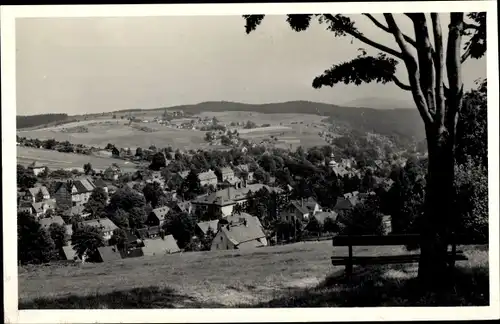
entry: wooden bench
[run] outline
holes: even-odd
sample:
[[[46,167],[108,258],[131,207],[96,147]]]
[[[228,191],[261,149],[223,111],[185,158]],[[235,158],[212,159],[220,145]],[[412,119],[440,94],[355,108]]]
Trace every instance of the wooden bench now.
[[[412,253],[395,255],[375,256],[353,256],[353,246],[394,246],[417,245],[420,239],[420,235],[409,234],[405,235],[387,235],[383,236],[379,235],[337,235],[332,240],[333,246],[348,246],[348,256],[332,256],[331,261],[333,266],[345,265],[346,269],[346,273],[348,276],[352,275],[353,265],[391,264],[412,263],[418,262],[420,258],[420,254]],[[456,247],[458,240],[454,239],[450,245],[452,246],[451,251],[448,252],[448,263],[453,268],[455,261],[468,260],[462,251],[457,251]]]

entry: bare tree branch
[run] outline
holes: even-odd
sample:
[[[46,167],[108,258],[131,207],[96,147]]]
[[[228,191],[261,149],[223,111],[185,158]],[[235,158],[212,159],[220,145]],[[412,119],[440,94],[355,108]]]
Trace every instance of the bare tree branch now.
[[[464,23],[464,30],[468,29],[472,29],[479,30],[480,28],[480,26],[478,25],[468,23]]]
[[[362,14],[364,15],[370,19],[375,25],[384,31],[388,33],[392,33],[388,27],[384,25],[375,18],[370,14]],[[416,47],[416,43],[415,40],[408,36],[404,34],[403,35],[404,39],[409,43],[414,46]]]
[[[461,57],[460,62],[463,63],[469,58],[471,54],[472,44],[471,42],[467,47],[465,51]]]
[[[357,31],[348,29],[343,30],[348,34],[354,37],[368,45],[369,45],[378,49],[384,52],[392,55],[398,58],[403,59],[403,55],[402,53],[397,51],[382,44],[376,42],[366,37]],[[329,20],[333,23],[339,22],[337,18],[331,14],[324,14],[325,18]]]
[[[433,119],[428,109],[426,101],[418,80],[419,78],[419,71],[416,59],[411,53],[400,29],[393,18],[392,14],[388,13],[383,15],[384,16],[391,31],[402,52],[404,61],[406,66],[414,100],[421,116],[426,125],[433,122]]]
[[[434,64],[436,75],[436,86],[435,90],[436,102],[436,119],[438,120],[439,124],[443,125],[444,121],[444,110],[445,104],[443,78],[444,68],[444,64],[443,60],[444,56],[443,46],[442,33],[440,18],[438,13],[431,13],[431,15],[435,47]]]
[[[411,91],[412,90],[411,86],[403,83],[394,75],[392,77],[393,82],[400,88],[407,91]]]

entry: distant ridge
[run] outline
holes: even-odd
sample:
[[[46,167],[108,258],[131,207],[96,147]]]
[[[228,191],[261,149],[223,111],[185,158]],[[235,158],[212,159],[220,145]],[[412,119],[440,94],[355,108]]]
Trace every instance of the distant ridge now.
[[[331,104],[306,101],[291,101],[278,103],[256,104],[251,104],[223,101],[210,101],[196,104],[167,107],[162,107],[150,109],[135,109],[123,110],[105,113],[109,115],[111,114],[145,111],[181,110],[187,113],[196,114],[203,112],[210,112],[241,111],[274,114],[284,113],[305,114],[314,114],[323,116],[333,122],[347,125],[356,130],[362,132],[371,132],[389,136],[396,136],[403,137],[407,139],[420,140],[425,137],[423,124],[415,121],[420,120],[417,109],[390,109],[356,108]],[[100,114],[88,114],[88,116],[97,116]],[[74,117],[69,115],[68,119]]]
[[[349,107],[369,107],[375,109],[408,109],[415,108],[413,102],[404,100],[392,99],[377,97],[367,97],[355,99],[351,101],[346,102],[342,105]]]

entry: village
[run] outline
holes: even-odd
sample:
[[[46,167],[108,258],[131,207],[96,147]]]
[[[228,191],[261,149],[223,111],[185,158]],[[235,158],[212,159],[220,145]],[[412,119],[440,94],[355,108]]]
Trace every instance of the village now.
[[[271,177],[262,182],[262,177],[255,177],[255,169],[246,164],[231,165],[212,170],[197,172],[195,182],[205,192],[190,199],[180,193],[173,183],[186,183],[193,172],[188,169],[166,175],[163,168],[155,171],[151,170],[151,165],[159,158],[165,167],[175,160],[175,154],[157,151],[149,166],[135,172],[141,176],[125,181],[121,180],[127,176],[115,163],[104,170],[93,170],[90,165],[84,165],[80,171],[66,172],[54,179],[47,180],[48,167],[37,161],[29,165],[25,171],[37,178],[37,182],[24,190],[18,187],[18,212],[32,215],[45,230],[57,225],[64,226],[66,238],[60,249],[60,259],[85,261],[86,255],[78,255],[71,240],[74,230],[79,226],[89,226],[97,228],[101,232],[104,244],[96,248],[96,256],[91,259],[98,262],[147,255],[161,255],[190,250],[216,250],[256,248],[298,240],[297,230],[308,232],[316,238],[324,235],[317,231],[318,223],[331,236],[336,230],[336,221],[339,213],[353,208],[357,203],[362,202],[375,192],[349,192],[337,197],[336,203],[330,207],[322,206],[312,197],[301,197],[294,195],[292,186],[279,184]],[[128,224],[116,224],[107,215],[91,209],[100,195],[107,197],[100,210],[106,210],[114,196],[125,189],[144,199],[146,190],[153,190],[158,197],[147,199],[147,204],[143,204],[142,220],[132,227]],[[247,213],[249,200],[257,199],[262,192],[273,196],[275,209],[272,226],[264,211],[257,215]],[[178,235],[175,231],[185,229],[169,228],[169,217],[179,213],[189,216],[195,227],[188,238],[184,238],[182,245],[177,242]],[[355,167],[353,159],[342,159],[337,163],[332,154],[326,165],[337,177],[358,177],[360,171]],[[287,232],[279,229],[279,221],[294,225]],[[384,216],[386,231],[390,231],[390,216]],[[116,234],[124,233],[122,241],[117,243]],[[382,182],[389,188],[393,181],[389,179]],[[198,243],[196,248],[186,246]],[[116,151],[115,147],[109,147],[110,151]]]

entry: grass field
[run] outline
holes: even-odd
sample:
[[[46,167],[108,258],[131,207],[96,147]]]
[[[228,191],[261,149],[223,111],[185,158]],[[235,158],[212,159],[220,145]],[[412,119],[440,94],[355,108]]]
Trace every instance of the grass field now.
[[[348,252],[343,248],[333,248],[330,240],[269,247],[248,251],[197,252],[121,260],[108,263],[61,266],[54,265],[29,268],[19,267],[19,305],[20,309],[43,308],[145,308],[198,307],[282,307],[361,306],[439,304],[462,305],[466,304],[485,305],[489,303],[488,284],[488,252],[480,247],[465,248],[469,261],[459,263],[460,286],[454,288],[454,293],[441,296],[417,294],[415,285],[416,265],[400,266],[385,266],[356,269],[354,277],[348,282],[343,275],[343,267],[332,267],[329,259],[332,254],[344,255]],[[402,253],[404,248],[378,247],[361,247],[354,250],[357,255],[379,255]]]
[[[205,131],[178,129],[153,123],[135,123],[129,127],[128,121],[120,119],[110,119],[110,116],[103,116],[96,119],[83,120],[62,125],[29,130],[19,130],[17,134],[24,137],[44,140],[53,138],[58,141],[68,141],[72,143],[104,148],[109,142],[121,148],[128,147],[132,149],[139,147],[145,148],[154,145],[158,147],[165,147],[169,146],[186,150],[193,149],[214,149],[204,141]],[[232,122],[240,122],[250,120],[259,125],[270,123],[270,127],[254,129],[239,129],[242,138],[258,141],[268,138],[272,135],[279,137],[286,137],[294,141],[296,146],[301,145],[307,147],[327,144],[317,133],[322,130],[321,121],[324,117],[318,115],[296,114],[268,114],[249,112],[230,111],[232,112],[204,112],[194,117],[216,117],[220,122],[228,125]],[[89,131],[80,133],[64,132],[64,129],[70,129],[81,126],[86,127]],[[136,115],[140,118],[153,118],[162,115],[158,112],[147,112],[147,113]],[[152,128],[153,132],[140,131],[140,127]]]
[[[100,157],[78,154],[57,152],[59,151],[32,148],[17,146],[17,163],[26,166],[31,164],[34,160],[46,165],[50,169],[82,168],[85,163],[90,163],[94,169],[105,169],[115,163],[119,165],[123,172],[135,172],[136,169],[134,163],[118,159]]]

